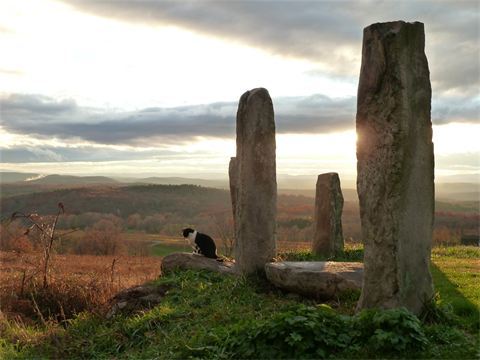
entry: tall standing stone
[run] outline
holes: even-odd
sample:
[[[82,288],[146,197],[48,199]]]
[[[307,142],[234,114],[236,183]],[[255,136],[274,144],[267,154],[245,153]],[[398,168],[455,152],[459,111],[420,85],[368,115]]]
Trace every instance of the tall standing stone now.
[[[404,306],[418,314],[433,294],[432,278],[429,269],[434,211],[434,160],[430,112],[431,108],[431,90],[428,65],[424,50],[425,40],[423,23],[410,23],[398,21],[374,24],[364,29],[361,70],[358,91],[356,124],[357,132],[357,187],[360,203],[360,210],[364,248],[364,281],[358,308],[392,308]]]
[[[314,221],[314,238],[312,246],[313,252],[318,255],[322,255],[331,256],[342,252],[344,247],[344,243],[341,219],[344,201],[340,185],[340,181],[338,173],[326,173],[318,176],[316,186],[315,208]]]
[[[262,88],[256,88],[243,94],[239,102],[236,127],[237,135],[236,141],[237,145],[236,162],[237,175],[236,218],[235,224],[236,234],[236,266],[239,271],[245,274],[264,271],[264,265],[275,257],[276,253],[276,204],[277,200],[275,127],[273,107],[271,99],[267,90]]]

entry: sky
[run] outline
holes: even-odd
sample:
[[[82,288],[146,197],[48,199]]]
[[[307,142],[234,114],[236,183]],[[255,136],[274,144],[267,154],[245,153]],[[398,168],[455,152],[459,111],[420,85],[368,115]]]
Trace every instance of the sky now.
[[[0,0],[0,169],[10,171],[131,177],[150,176],[172,176],[223,178],[227,176],[229,158],[235,155],[235,120],[239,97],[246,91],[256,87],[266,87],[273,99],[277,134],[277,172],[281,175],[315,175],[336,170],[346,182],[353,182],[356,176],[355,135],[356,96],[360,66],[363,28],[373,23],[393,20],[420,21],[425,24],[426,48],[432,83],[432,119],[434,131],[436,180],[447,181],[479,181],[480,166],[480,1],[411,1],[199,1]]]

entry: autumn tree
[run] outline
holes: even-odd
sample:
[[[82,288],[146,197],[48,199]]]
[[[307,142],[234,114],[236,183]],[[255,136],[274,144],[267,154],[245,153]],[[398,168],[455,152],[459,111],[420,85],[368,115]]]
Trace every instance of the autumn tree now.
[[[121,234],[122,229],[120,225],[111,220],[103,219],[96,223],[91,227],[87,228],[83,237],[76,245],[76,252],[80,254],[105,255],[117,255],[125,252],[125,244]]]

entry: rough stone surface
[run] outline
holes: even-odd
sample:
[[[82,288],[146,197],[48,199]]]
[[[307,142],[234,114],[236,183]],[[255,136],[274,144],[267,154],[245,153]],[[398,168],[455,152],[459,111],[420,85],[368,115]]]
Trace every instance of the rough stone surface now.
[[[229,179],[230,191],[232,207],[233,218],[234,228],[234,232],[235,234],[236,222],[236,216],[237,218],[236,211],[237,202],[236,200],[238,188],[238,173],[237,162],[235,157],[231,157],[229,165]]]
[[[169,286],[165,285],[143,285],[137,286],[122,291],[113,297],[110,302],[110,307],[106,317],[110,318],[115,315],[120,313],[129,314],[149,309],[159,304],[169,289]]]
[[[322,299],[328,299],[333,298],[343,292],[349,290],[360,290],[362,285],[363,267],[363,263],[347,262],[277,262],[265,264],[266,275],[269,281],[279,288],[306,296]]]
[[[236,219],[235,223],[236,235],[236,245],[235,249],[236,265],[239,272],[246,274],[257,272],[263,272],[265,264],[273,259],[276,254],[276,214],[277,196],[275,127],[273,105],[267,89],[257,88],[243,94],[240,99],[238,108],[236,129],[237,135],[236,141],[237,147],[236,160],[237,164],[238,186],[236,194]]]
[[[340,185],[340,181],[338,173],[326,173],[318,176],[316,186],[316,190],[314,222],[314,239],[312,245],[312,251],[316,254],[330,256],[343,251],[344,247],[344,243],[341,219],[344,201]]]
[[[225,261],[221,262],[214,259],[208,258],[203,255],[183,252],[181,253],[175,253],[165,256],[162,260],[161,268],[162,272],[166,272],[171,271],[177,269],[189,269],[202,270],[202,269],[214,271],[222,273],[234,273],[233,264],[232,262]]]
[[[427,300],[433,296],[433,286],[429,269],[434,208],[434,160],[430,114],[431,106],[431,90],[428,65],[424,50],[425,40],[423,23],[407,23],[398,21],[374,24],[364,29],[361,70],[358,91],[356,125],[358,138],[357,145],[357,190],[359,195],[362,232],[365,251],[364,259],[365,271],[363,288],[358,308],[391,308],[403,306],[418,314]]]

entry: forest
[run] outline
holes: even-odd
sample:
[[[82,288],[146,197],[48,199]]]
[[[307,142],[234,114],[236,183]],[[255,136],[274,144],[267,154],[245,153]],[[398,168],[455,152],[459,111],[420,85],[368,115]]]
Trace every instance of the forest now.
[[[227,254],[232,254],[225,244],[233,244],[233,228],[230,195],[227,190],[190,185],[166,185],[140,184],[123,186],[115,185],[87,185],[55,190],[40,188],[35,192],[21,195],[4,196],[0,199],[2,243],[2,250],[34,250],[36,246],[36,233],[24,234],[25,219],[18,218],[14,221],[8,221],[14,213],[26,215],[36,214],[47,224],[58,211],[57,203],[62,203],[64,210],[55,225],[63,236],[57,247],[57,251],[64,253],[99,255],[132,254],[148,254],[154,241],[181,242],[180,231],[185,227],[190,226],[211,234],[222,244]],[[465,241],[475,242],[478,237],[479,212],[477,202],[437,201],[434,232],[434,245],[458,245]],[[281,193],[278,197],[277,238],[279,242],[302,245],[307,248],[313,236],[314,197]],[[344,239],[351,243],[359,243],[361,239],[358,202],[348,199],[344,204],[342,219]],[[154,240],[148,238],[150,234],[159,236]]]

